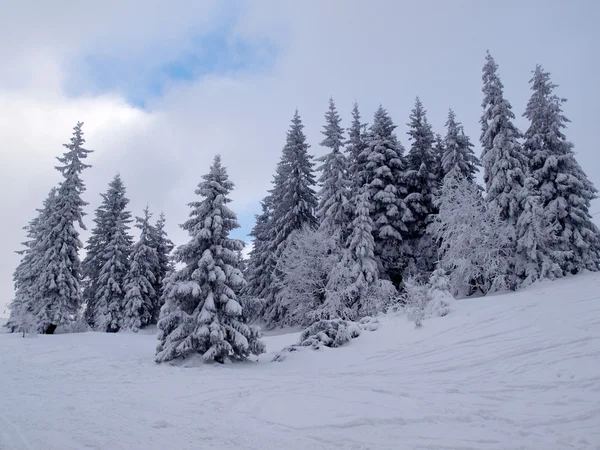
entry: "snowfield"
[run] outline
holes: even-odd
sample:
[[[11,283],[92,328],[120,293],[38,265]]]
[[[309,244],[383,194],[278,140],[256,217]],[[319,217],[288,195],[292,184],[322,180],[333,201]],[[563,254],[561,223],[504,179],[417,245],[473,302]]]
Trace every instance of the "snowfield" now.
[[[536,449],[600,449],[600,274],[587,274],[537,285],[522,292],[460,301],[448,317],[427,320],[419,330],[402,315],[384,317],[378,330],[364,333],[344,348],[291,353],[283,362],[270,362],[274,353],[297,339],[297,332],[265,337],[269,353],[256,362],[231,365],[202,365],[190,360],[182,366],[156,365],[153,360],[156,338],[150,333],[130,334],[87,333],[22,338],[18,335],[0,334],[0,448],[13,450],[38,449],[288,449]]]

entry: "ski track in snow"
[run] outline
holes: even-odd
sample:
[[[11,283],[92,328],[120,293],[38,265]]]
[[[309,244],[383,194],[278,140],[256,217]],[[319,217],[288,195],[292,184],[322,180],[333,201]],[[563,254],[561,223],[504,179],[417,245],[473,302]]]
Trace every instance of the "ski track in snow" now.
[[[442,449],[446,450],[517,449],[537,450],[600,449],[600,274],[587,274],[551,282],[546,282],[518,293],[459,301],[449,316],[424,322],[423,328],[417,329],[402,316],[387,316],[378,331],[364,333],[344,348],[294,352],[282,362],[270,363],[273,353],[297,340],[297,333],[265,337],[270,354],[262,355],[259,362],[223,366],[188,363],[189,367],[154,364],[155,336],[148,334],[116,334],[90,333],[22,338],[18,335],[0,334],[0,449],[255,449]]]

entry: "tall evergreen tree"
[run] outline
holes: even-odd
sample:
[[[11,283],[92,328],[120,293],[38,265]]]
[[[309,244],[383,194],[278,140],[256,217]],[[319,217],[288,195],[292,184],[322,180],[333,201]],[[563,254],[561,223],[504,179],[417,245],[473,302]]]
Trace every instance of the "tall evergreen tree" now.
[[[366,124],[361,122],[361,117],[357,103],[355,101],[352,112],[352,121],[351,126],[348,130],[348,137],[345,149],[347,154],[348,176],[351,183],[352,191],[358,193],[363,184],[360,175],[364,161],[361,161],[361,155],[366,147]]]
[[[357,198],[357,203],[356,216],[352,224],[352,233],[349,238],[347,244],[347,249],[341,262],[349,269],[350,277],[350,283],[346,288],[350,294],[351,299],[350,304],[360,311],[360,305],[355,305],[356,301],[360,302],[363,297],[370,286],[379,278],[379,274],[374,252],[375,244],[372,232],[373,230],[373,223],[370,214],[370,201],[368,189],[363,189],[361,194]]]
[[[173,242],[169,239],[165,229],[166,222],[165,215],[161,213],[154,227],[150,225],[148,230],[150,243],[157,253],[158,267],[155,279],[153,283],[153,287],[156,293],[155,302],[152,309],[150,323],[156,324],[159,316],[160,310],[164,302],[163,294],[164,288],[163,284],[166,277],[174,270],[171,254],[174,248]]]
[[[136,227],[140,229],[140,237],[138,241],[133,247],[129,270],[124,281],[124,298],[123,317],[121,323],[121,328],[136,332],[142,327],[151,323],[158,302],[157,297],[159,293],[155,289],[160,273],[158,253],[153,241],[153,231],[150,222],[151,214],[146,206],[143,217],[136,217]]]
[[[44,258],[39,248],[43,235],[44,225],[49,218],[54,207],[57,189],[53,187],[44,202],[42,208],[37,210],[38,214],[25,228],[27,240],[23,244],[24,248],[16,252],[23,257],[13,274],[13,278],[15,290],[15,295],[9,307],[10,311],[10,316],[5,326],[12,332],[22,329],[29,328],[31,319],[38,313],[35,309],[38,306],[35,301],[37,294],[35,287],[37,274],[40,269],[39,263]]]
[[[107,245],[107,239],[110,239],[109,221],[106,220],[107,210],[107,202],[105,194],[101,194],[103,200],[99,207],[95,210],[95,216],[93,220],[95,224],[87,243],[86,247],[86,255],[82,262],[83,288],[83,300],[85,304],[84,318],[90,327],[96,329],[96,320],[97,316],[96,303],[98,298],[99,282],[100,273],[106,261],[103,259],[105,254],[104,251]]]
[[[104,224],[107,234],[104,240],[105,244],[100,253],[100,259],[103,263],[98,275],[95,305],[95,324],[101,331],[116,332],[121,329],[125,303],[125,278],[129,271],[129,258],[132,248],[132,238],[128,233],[131,221],[131,213],[126,209],[129,201],[125,196],[126,192],[125,187],[119,175],[116,175],[109,185],[109,189],[103,196],[103,203],[104,211],[103,216]]]
[[[442,156],[442,168],[444,177],[452,171],[460,173],[463,177],[469,181],[473,181],[478,170],[479,162],[472,149],[473,145],[468,137],[464,134],[464,130],[460,122],[457,121],[454,111],[450,109],[448,114],[448,118],[446,124],[447,132],[444,141],[444,152]]]
[[[539,193],[535,190],[536,180],[530,175],[525,181],[525,185],[521,197],[521,213],[517,221],[516,228],[515,271],[515,275],[520,278],[522,286],[526,286],[538,280],[546,278],[553,278],[563,275],[560,266],[554,261],[550,246],[552,231],[546,218],[541,203]]]
[[[358,175],[368,191],[375,244],[375,255],[379,265],[381,274],[395,282],[399,282],[404,263],[403,259],[403,234],[407,231],[404,221],[406,209],[403,199],[406,193],[403,175],[404,167],[402,159],[404,150],[393,132],[396,127],[385,109],[381,105],[374,115],[374,119],[367,136],[365,148],[358,158],[365,162],[361,166]]]
[[[418,270],[432,271],[435,261],[435,251],[431,245],[425,245],[424,238],[426,229],[436,211],[434,200],[439,188],[437,172],[436,157],[433,147],[435,140],[434,134],[426,116],[426,112],[418,96],[410,117],[408,136],[412,142],[407,158],[406,182],[408,191],[405,200],[406,205],[410,212],[406,221],[408,242],[414,266]]]
[[[483,149],[481,160],[484,170],[484,179],[487,195],[486,200],[497,205],[502,219],[507,221],[514,227],[520,214],[520,191],[523,187],[526,175],[527,160],[519,141],[521,134],[512,121],[515,117],[510,104],[504,97],[503,90],[503,85],[497,73],[498,66],[488,51],[486,58],[486,63],[483,68],[483,87],[484,99],[482,105],[484,111],[481,118],[482,131],[480,141]]]
[[[524,115],[531,123],[525,134],[524,146],[529,157],[530,169],[534,181],[533,190],[538,193],[544,218],[551,227],[549,246],[554,261],[557,261],[565,273],[575,273],[585,269],[595,271],[599,270],[600,256],[600,232],[593,222],[589,211],[590,203],[597,195],[597,191],[576,160],[572,143],[568,141],[563,131],[569,121],[563,114],[562,105],[566,100],[555,95],[554,90],[557,86],[550,81],[550,74],[537,65],[530,82],[533,93],[527,105]]]
[[[325,137],[320,145],[328,148],[330,152],[316,160],[323,163],[317,170],[322,171],[319,181],[321,188],[319,195],[319,203],[317,211],[317,216],[321,228],[336,235],[343,240],[348,229],[348,200],[350,184],[348,177],[348,170],[346,158],[342,151],[343,130],[341,126],[341,121],[333,100],[330,97],[328,110],[325,116],[326,124],[322,133]]]
[[[155,361],[162,362],[193,354],[200,354],[204,360],[222,362],[230,359],[241,360],[250,355],[264,353],[264,345],[260,340],[260,329],[244,323],[242,308],[236,297],[236,292],[244,281],[242,273],[236,267],[236,252],[243,248],[243,242],[229,238],[230,231],[239,227],[235,213],[227,206],[230,201],[228,197],[233,187],[219,156],[216,156],[208,174],[204,176],[196,192],[203,200],[190,203],[192,210],[190,219],[181,226],[189,233],[192,240],[175,251],[175,260],[184,266],[168,278],[165,288],[166,303],[162,309],[158,325],[159,341]]]
[[[269,206],[270,197],[266,197],[261,203],[262,213],[256,216],[256,223],[250,234],[254,238],[249,260],[247,274],[247,285],[245,289],[245,294],[251,297],[258,298],[264,298],[267,296],[271,281],[271,275],[274,268],[271,264],[272,259],[269,247],[271,236],[272,212]]]
[[[440,189],[442,185],[445,173],[443,167],[443,157],[446,151],[445,141],[440,134],[436,134],[435,137],[434,153],[436,170],[435,171],[438,183],[437,184]]]
[[[84,141],[81,121],[75,127],[70,143],[64,145],[67,150],[62,157],[57,158],[61,165],[55,168],[63,175],[63,180],[58,187],[52,212],[45,224],[42,232],[44,236],[40,250],[44,256],[37,274],[36,285],[39,300],[37,317],[35,319],[38,330],[47,333],[53,333],[57,326],[69,323],[77,313],[82,301],[79,251],[83,245],[79,238],[79,233],[75,227],[76,222],[81,229],[85,229],[82,219],[84,215],[83,208],[86,204],[80,196],[85,190],[85,186],[80,176],[83,170],[91,166],[83,163],[91,151],[84,148]]]
[[[292,121],[280,161],[276,170],[271,195],[272,215],[272,224],[270,228],[270,238],[267,255],[268,259],[267,268],[275,268],[277,260],[285,248],[286,242],[291,233],[306,226],[314,228],[318,224],[315,214],[317,203],[315,192],[313,188],[315,181],[313,170],[312,156],[308,154],[309,145],[306,141],[300,116],[296,110]],[[279,322],[285,313],[275,301],[277,275],[272,272],[267,301],[269,302],[265,311],[265,318],[270,325]]]

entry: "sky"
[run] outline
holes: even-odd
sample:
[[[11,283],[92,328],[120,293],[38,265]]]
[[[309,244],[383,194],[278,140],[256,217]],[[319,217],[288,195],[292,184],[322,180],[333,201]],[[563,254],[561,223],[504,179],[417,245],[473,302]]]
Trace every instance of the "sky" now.
[[[537,63],[551,73],[559,95],[568,99],[563,109],[571,121],[566,133],[575,146],[578,159],[592,181],[600,188],[600,162],[596,133],[600,109],[600,88],[596,78],[600,67],[600,3],[594,0],[506,0],[501,2],[426,0],[411,3],[395,0],[305,0],[299,3],[285,0],[171,0],[107,0],[100,2],[25,0],[18,2],[0,1],[0,179],[2,220],[0,224],[0,317],[12,297],[12,273],[20,258],[15,253],[24,237],[23,229],[52,186],[60,181],[54,157],[61,155],[77,121],[83,121],[91,168],[84,172],[87,226],[91,229],[93,212],[111,179],[119,172],[127,188],[132,212],[138,216],[144,206],[166,214],[169,234],[177,245],[186,242],[186,234],[177,226],[187,219],[195,188],[216,154],[221,154],[236,187],[231,196],[242,227],[233,234],[245,241],[270,183],[295,109],[302,115],[311,153],[319,157],[323,115],[332,96],[347,127],[353,102],[357,101],[366,123],[381,102],[396,123],[399,140],[407,147],[406,124],[417,94],[423,102],[436,132],[443,133],[448,108],[452,107],[480,153],[481,70],[488,48],[499,65],[499,73],[521,129],[527,125],[521,116],[530,94],[528,82]],[[600,202],[594,202],[592,212],[600,212]],[[85,241],[90,230],[81,232]]]

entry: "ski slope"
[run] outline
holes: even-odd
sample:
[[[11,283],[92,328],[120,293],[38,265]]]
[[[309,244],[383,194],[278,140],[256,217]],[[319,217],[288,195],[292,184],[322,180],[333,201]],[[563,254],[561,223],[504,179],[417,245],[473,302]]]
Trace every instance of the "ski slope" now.
[[[600,275],[587,274],[538,285],[518,293],[459,301],[451,315],[427,321],[418,330],[402,316],[385,316],[378,331],[365,332],[345,348],[291,353],[283,362],[270,362],[274,352],[295,341],[297,333],[265,337],[270,354],[262,355],[259,362],[223,366],[188,363],[181,367],[153,363],[155,337],[150,334],[112,334],[90,333],[22,338],[17,335],[0,334],[0,449],[258,449],[262,450],[323,449],[532,449],[537,450],[600,449]]]

